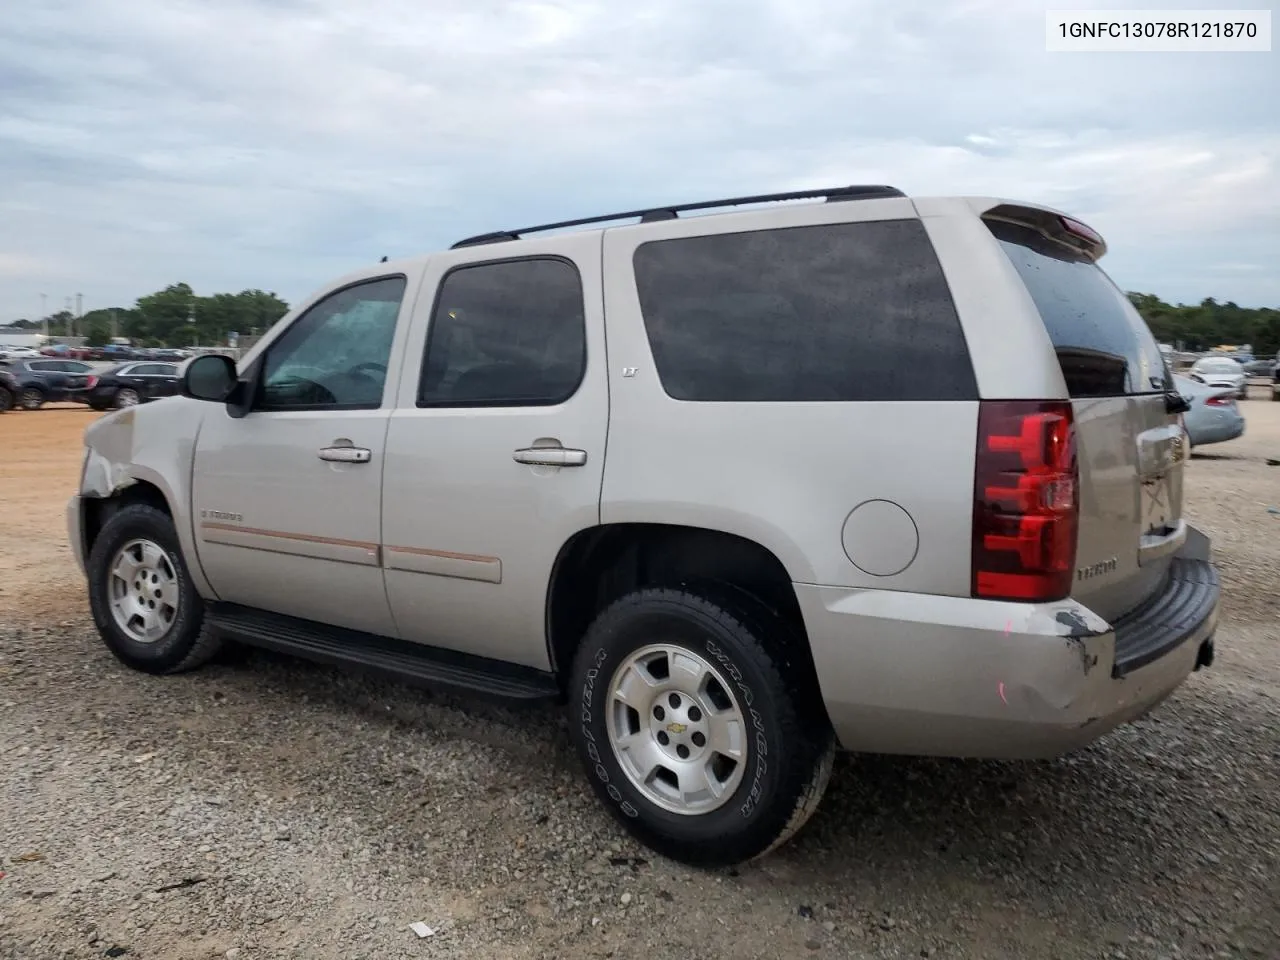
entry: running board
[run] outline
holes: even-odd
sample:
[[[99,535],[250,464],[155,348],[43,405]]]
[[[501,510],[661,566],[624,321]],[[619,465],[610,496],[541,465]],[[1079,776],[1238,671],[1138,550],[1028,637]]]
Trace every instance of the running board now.
[[[497,701],[525,703],[558,700],[561,692],[552,673],[488,658],[327,625],[232,604],[210,603],[206,616],[210,627],[242,643],[333,665],[352,667],[418,686]]]

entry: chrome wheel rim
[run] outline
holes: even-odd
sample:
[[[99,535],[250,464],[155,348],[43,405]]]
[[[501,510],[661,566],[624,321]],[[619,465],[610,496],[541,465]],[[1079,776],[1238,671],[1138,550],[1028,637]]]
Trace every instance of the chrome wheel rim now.
[[[139,399],[137,393],[131,389],[122,389],[117,394],[116,402],[118,407],[129,407],[137,404]]]
[[[628,780],[645,798],[666,811],[696,816],[712,812],[726,803],[742,781],[748,757],[749,741],[747,723],[732,686],[716,667],[697,653],[673,644],[652,644],[634,652],[616,670],[610,682],[605,724],[614,755]]]
[[[175,563],[167,552],[152,540],[136,539],[125,544],[115,555],[109,572],[108,594],[112,616],[119,629],[132,640],[145,644],[155,643],[167,634],[178,614],[180,597]]]
[[[23,391],[21,399],[21,405],[26,409],[35,409],[39,407],[43,400],[42,394],[33,388],[29,388]]]

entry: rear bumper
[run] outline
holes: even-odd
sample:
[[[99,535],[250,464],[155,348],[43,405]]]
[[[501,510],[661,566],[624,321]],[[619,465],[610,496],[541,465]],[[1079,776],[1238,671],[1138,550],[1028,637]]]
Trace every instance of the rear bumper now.
[[[1191,528],[1187,543],[1172,563],[1170,581],[1161,595],[1112,625],[1073,600],[1041,605],[984,601],[965,598],[796,585],[827,710],[842,747],[851,751],[1013,759],[1051,757],[1077,749],[1121,724],[1140,717],[1168,696],[1198,665],[1211,663],[1219,600],[1218,578],[1207,554],[1208,539]]]

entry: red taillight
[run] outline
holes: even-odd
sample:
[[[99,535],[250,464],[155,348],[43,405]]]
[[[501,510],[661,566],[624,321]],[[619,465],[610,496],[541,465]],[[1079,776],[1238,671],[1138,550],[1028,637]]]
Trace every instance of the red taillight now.
[[[988,599],[1047,602],[1062,599],[1070,593],[1075,561],[1079,507],[1074,425],[1071,404],[1063,401],[983,401],[980,406],[975,481],[972,554],[972,596]]]
[[[1230,406],[1234,405],[1234,399],[1229,396],[1213,396],[1205,399],[1205,404],[1215,406]]]
[[[95,375],[87,375],[85,389],[91,389],[95,386],[98,381],[98,377]]]

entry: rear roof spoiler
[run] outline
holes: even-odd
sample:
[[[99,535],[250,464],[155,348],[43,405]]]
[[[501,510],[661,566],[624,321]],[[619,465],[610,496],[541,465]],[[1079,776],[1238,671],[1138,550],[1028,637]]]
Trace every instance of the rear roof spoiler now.
[[[1085,254],[1096,261],[1106,254],[1107,248],[1105,241],[1099,233],[1084,223],[1066,214],[1048,208],[1009,202],[996,202],[993,206],[981,211],[980,216],[985,220],[1002,220],[1033,229],[1051,240],[1065,245]]]

